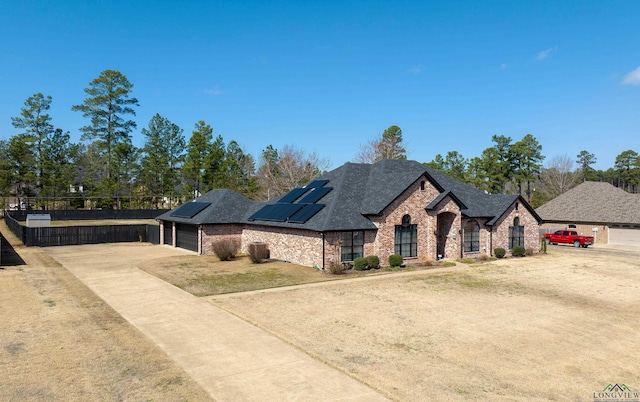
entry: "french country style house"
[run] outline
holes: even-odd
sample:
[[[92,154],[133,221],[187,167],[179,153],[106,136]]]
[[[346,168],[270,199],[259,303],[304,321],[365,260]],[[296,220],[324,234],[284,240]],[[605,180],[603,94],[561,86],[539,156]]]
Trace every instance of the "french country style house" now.
[[[482,254],[492,255],[496,247],[510,250],[517,245],[538,250],[540,217],[521,196],[487,194],[415,161],[397,160],[385,160],[372,164],[346,163],[302,187],[294,189],[272,202],[255,202],[228,189],[216,189],[158,217],[161,227],[161,243],[192,250],[200,254],[211,254],[213,242],[228,237],[240,237],[244,251],[253,242],[267,243],[271,258],[307,266],[324,267],[331,261],[351,262],[357,257],[376,255],[384,265],[392,253],[402,255],[407,262],[429,259],[476,257]]]

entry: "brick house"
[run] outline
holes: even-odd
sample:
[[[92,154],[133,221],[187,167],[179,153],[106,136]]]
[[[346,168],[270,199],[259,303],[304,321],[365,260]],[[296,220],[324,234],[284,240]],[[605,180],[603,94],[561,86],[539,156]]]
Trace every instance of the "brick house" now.
[[[632,194],[605,182],[594,182],[586,181],[559,196],[536,209],[536,211],[543,220],[541,228],[548,232],[570,228],[576,230],[580,235],[594,236],[596,244],[617,244],[640,245],[640,194]]]
[[[161,243],[190,249],[201,254],[210,254],[212,242],[228,236],[240,237],[244,251],[251,242],[266,242],[272,258],[307,266],[325,267],[331,260],[349,262],[360,256],[376,255],[384,265],[391,254],[401,254],[407,262],[429,259],[475,257],[481,254],[492,255],[494,249],[500,247],[510,251],[515,244],[538,250],[540,217],[521,196],[487,194],[415,161],[384,160],[373,164],[347,163],[300,188],[294,189],[273,202],[254,202],[230,190],[213,190],[196,199],[158,217],[161,227]]]

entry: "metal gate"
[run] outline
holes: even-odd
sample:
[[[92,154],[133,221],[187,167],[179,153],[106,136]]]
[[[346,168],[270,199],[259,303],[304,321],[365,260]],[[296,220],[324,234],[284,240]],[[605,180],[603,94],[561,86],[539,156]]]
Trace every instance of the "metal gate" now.
[[[198,230],[197,225],[184,224],[178,223],[176,227],[176,243],[177,247],[197,252],[198,250]]]

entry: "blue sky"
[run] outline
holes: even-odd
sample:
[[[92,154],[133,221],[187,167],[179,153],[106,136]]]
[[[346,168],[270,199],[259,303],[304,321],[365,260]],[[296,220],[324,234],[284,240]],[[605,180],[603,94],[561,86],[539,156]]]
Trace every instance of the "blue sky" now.
[[[20,132],[10,124],[28,97],[39,91],[54,98],[50,112],[55,126],[71,132],[73,141],[79,141],[79,128],[89,122],[70,108],[84,99],[83,89],[106,68],[122,71],[134,85],[133,95],[140,101],[133,138],[137,146],[143,145],[141,130],[157,112],[182,127],[188,140],[197,120],[206,120],[227,143],[233,139],[257,159],[269,143],[278,149],[290,144],[329,159],[333,168],[354,159],[362,143],[379,136],[390,124],[402,127],[409,158],[424,162],[453,149],[470,159],[491,145],[491,135],[502,134],[518,140],[530,132],[541,142],[546,159],[565,154],[573,159],[584,148],[597,156],[599,170],[612,167],[616,156],[625,149],[640,151],[640,1],[370,1],[77,1],[0,1],[0,140]]]

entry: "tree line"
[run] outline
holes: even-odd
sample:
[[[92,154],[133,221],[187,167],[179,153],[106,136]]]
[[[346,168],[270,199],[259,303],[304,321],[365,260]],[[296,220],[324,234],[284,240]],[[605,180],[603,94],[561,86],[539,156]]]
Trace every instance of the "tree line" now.
[[[18,116],[12,118],[13,126],[22,131],[6,141],[0,139],[0,196],[14,197],[30,206],[33,199],[64,200],[68,207],[114,208],[167,207],[197,196],[215,188],[228,188],[257,200],[266,200],[283,193],[312,179],[328,168],[329,161],[290,145],[279,150],[270,145],[264,149],[257,167],[253,156],[244,152],[236,141],[225,142],[221,135],[214,136],[212,127],[204,121],[197,121],[188,141],[184,134],[184,130],[160,114],[155,114],[141,132],[145,140],[144,145],[138,149],[131,141],[131,133],[138,126],[133,119],[140,102],[132,95],[133,84],[118,70],[105,70],[84,89],[85,98],[82,103],[72,106],[71,110],[79,112],[87,119],[87,124],[80,128],[82,135],[79,143],[71,143],[69,132],[54,126],[49,111],[53,98],[37,92],[26,100]]]
[[[551,157],[544,167],[543,162],[546,158],[542,153],[542,146],[533,135],[527,134],[515,143],[511,137],[500,135],[492,135],[493,146],[485,149],[479,156],[468,159],[456,151],[449,151],[444,157],[439,154],[431,161],[427,165],[488,193],[501,194],[521,194],[535,208],[558,196],[585,181],[593,181],[608,182],[629,192],[635,193],[640,191],[640,161],[639,154],[632,150],[623,151],[616,157],[614,166],[605,170],[597,170],[592,167],[597,161],[596,155],[583,149],[574,159],[565,154]]]
[[[82,103],[72,106],[71,111],[81,112],[88,124],[80,128],[82,135],[79,143],[71,143],[69,132],[54,126],[49,111],[53,98],[37,92],[26,100],[18,116],[12,118],[13,127],[22,131],[6,141],[0,139],[0,195],[25,200],[34,199],[65,200],[65,207],[103,208],[170,207],[215,188],[228,188],[255,200],[269,200],[316,177],[328,169],[330,161],[289,144],[279,150],[270,145],[263,150],[259,160],[244,152],[236,141],[225,142],[221,135],[214,135],[212,126],[202,120],[196,122],[188,141],[184,134],[184,130],[160,114],[155,114],[141,132],[145,141],[140,149],[132,144],[131,132],[138,127],[133,117],[140,102],[132,95],[133,86],[120,71],[106,69],[84,89],[85,97]],[[574,160],[565,155],[551,157],[545,167],[541,144],[533,135],[527,134],[517,142],[505,135],[492,135],[492,144],[476,157],[466,158],[457,151],[450,151],[424,164],[489,193],[522,194],[535,208],[585,180],[607,181],[630,192],[638,192],[640,183],[640,159],[637,152],[628,149],[617,156],[614,167],[604,171],[593,169],[597,156],[583,149]],[[360,163],[370,163],[385,159],[407,159],[401,128],[392,124],[381,135],[362,144],[354,160]]]

